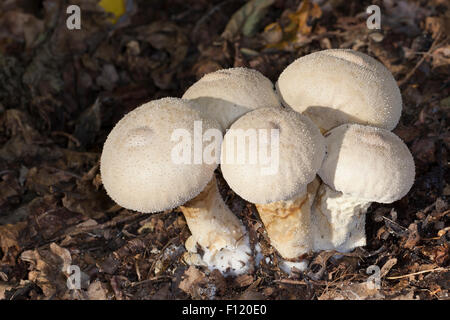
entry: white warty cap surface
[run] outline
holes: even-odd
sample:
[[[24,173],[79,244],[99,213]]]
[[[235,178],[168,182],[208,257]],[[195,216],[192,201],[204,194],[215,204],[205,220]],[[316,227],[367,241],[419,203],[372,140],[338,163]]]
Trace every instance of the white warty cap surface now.
[[[183,99],[188,99],[196,101],[201,112],[217,120],[221,124],[223,129],[229,128],[232,123],[244,114],[254,109],[265,107],[281,107],[281,104],[275,92],[273,84],[268,78],[256,70],[245,68],[230,68],[216,71],[205,75],[198,81],[191,86],[183,95]]]
[[[321,164],[325,154],[325,148],[324,139],[319,130],[310,119],[294,111],[271,108],[260,108],[246,114],[237,120],[225,135],[222,145],[221,160],[221,168],[224,178],[232,189],[245,200],[258,204],[265,204],[277,201],[288,200],[306,190],[307,184],[313,180]],[[237,154],[240,135],[236,134],[240,128],[244,133],[249,129],[254,129],[259,133],[258,129],[268,129],[264,136],[268,137],[267,144],[263,143],[259,135],[257,139],[258,156],[263,146],[268,155],[273,155],[276,150],[271,150],[271,129],[279,129],[279,164],[274,174],[262,174],[264,168],[270,166],[259,157],[255,164],[250,163],[249,155],[250,149],[250,143],[246,142],[244,150],[247,160],[243,163],[237,163],[229,160],[237,160]],[[228,145],[233,138],[236,146],[229,151]]]
[[[146,103],[125,115],[116,125],[110,133],[104,145],[101,157],[101,175],[103,184],[109,196],[120,205],[126,208],[143,212],[156,212],[174,208],[193,198],[200,193],[211,179],[217,164],[175,164],[171,157],[172,148],[181,142],[171,140],[171,135],[175,129],[186,129],[193,138],[194,122],[202,120],[202,126],[204,131],[210,128],[221,128],[217,122],[209,119],[202,119],[199,112],[193,108],[193,102],[175,98],[164,98]]]
[[[319,171],[319,175],[326,184],[335,190],[359,199],[373,202],[390,203],[400,199],[407,194],[413,184],[415,175],[415,166],[413,158],[408,148],[401,139],[392,132],[379,128],[354,124],[345,124],[331,130],[326,135],[327,154]]]
[[[345,123],[356,123],[374,126],[392,130],[397,124],[401,115],[402,101],[400,91],[396,82],[389,70],[382,64],[370,56],[356,51],[345,49],[331,49],[316,52],[299,58],[289,65],[281,74],[277,83],[277,90],[284,104],[301,113],[305,112],[320,128],[326,131]]]

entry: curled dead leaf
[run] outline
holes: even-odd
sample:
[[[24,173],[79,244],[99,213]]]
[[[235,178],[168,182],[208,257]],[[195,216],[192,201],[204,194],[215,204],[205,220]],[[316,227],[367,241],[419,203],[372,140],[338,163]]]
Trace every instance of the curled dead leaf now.
[[[20,242],[20,235],[27,225],[26,222],[20,222],[13,225],[11,224],[0,226],[0,248],[3,253],[3,257],[1,261],[5,263],[8,262],[13,263],[15,257],[21,249]]]

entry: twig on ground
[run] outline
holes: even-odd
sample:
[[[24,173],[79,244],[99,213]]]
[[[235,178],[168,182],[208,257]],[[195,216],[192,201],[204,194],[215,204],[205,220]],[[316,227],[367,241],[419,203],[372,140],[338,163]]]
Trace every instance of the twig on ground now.
[[[417,63],[411,71],[402,79],[398,81],[398,86],[401,87],[409,81],[410,79],[425,60],[434,50],[438,48],[438,41],[441,37],[442,33],[441,29],[429,49],[422,57]]]
[[[432,269],[420,271],[412,273],[399,276],[386,277],[386,279],[392,280],[397,279],[405,278],[408,277],[425,273],[432,272],[437,272],[446,271],[450,270],[449,268],[446,268],[441,267],[433,269]]]

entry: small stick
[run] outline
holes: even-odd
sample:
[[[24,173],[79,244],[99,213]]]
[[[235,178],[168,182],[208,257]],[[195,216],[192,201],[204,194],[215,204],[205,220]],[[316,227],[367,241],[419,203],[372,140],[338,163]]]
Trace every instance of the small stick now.
[[[81,145],[80,141],[75,137],[72,135],[68,133],[60,131],[54,131],[50,133],[52,134],[50,135],[55,136],[62,136],[66,137],[66,138],[74,143],[78,147],[82,146]]]
[[[135,286],[144,284],[153,282],[154,281],[158,281],[167,279],[168,280],[172,280],[173,278],[173,277],[165,275],[160,275],[162,276],[158,276],[152,277],[148,279],[136,282],[131,283],[130,285],[131,287],[135,287]]]
[[[404,78],[399,81],[398,82],[398,86],[400,87],[407,83],[412,76],[414,75],[416,71],[430,54],[436,49],[438,48],[437,43],[440,37],[441,37],[442,31],[439,31],[439,32],[428,51],[426,52],[414,67]]]
[[[282,279],[280,280],[274,280],[274,282],[290,284],[299,285],[306,285],[308,284],[304,281],[289,279]]]
[[[431,269],[429,270],[425,270],[408,274],[402,275],[400,276],[386,277],[386,279],[390,279],[390,280],[394,279],[398,279],[405,278],[411,276],[417,275],[430,272],[434,272],[445,271],[449,270],[449,268],[444,268],[440,267],[440,268]]]

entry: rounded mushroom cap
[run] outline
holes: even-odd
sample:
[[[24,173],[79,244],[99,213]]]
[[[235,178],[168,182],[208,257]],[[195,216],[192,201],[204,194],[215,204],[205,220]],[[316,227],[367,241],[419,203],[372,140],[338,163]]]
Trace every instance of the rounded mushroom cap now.
[[[103,148],[101,159],[101,175],[103,184],[109,196],[120,205],[126,208],[143,212],[156,212],[174,208],[193,198],[200,193],[211,179],[217,164],[186,164],[175,163],[172,158],[173,148],[181,142],[171,140],[173,130],[180,129],[193,136],[194,121],[202,121],[202,126],[204,130],[211,128],[219,128],[219,124],[215,121],[208,119],[203,119],[198,111],[194,109],[192,102],[174,98],[165,98],[149,102],[135,109],[124,116],[116,125],[108,136]]]
[[[229,128],[232,123],[244,114],[254,109],[265,107],[282,107],[275,92],[272,82],[258,71],[246,68],[231,68],[216,71],[205,75],[185,92],[182,98],[196,101],[201,112],[207,116],[217,120],[221,125],[223,129]]]
[[[387,68],[378,61],[367,55],[356,51],[345,49],[331,49],[313,53],[300,58],[291,63],[281,74],[277,83],[277,90],[284,104],[299,112],[308,115],[324,132],[345,123],[356,123],[384,128],[391,131],[397,124],[401,115],[402,101],[400,91],[394,78]]]
[[[247,201],[259,204],[265,204],[282,200],[288,200],[302,192],[306,192],[306,185],[313,180],[321,164],[325,154],[325,148],[324,139],[319,130],[310,119],[294,111],[271,108],[260,108],[246,114],[237,120],[226,133],[222,144],[221,161],[221,169],[225,179],[233,190]]]
[[[345,124],[333,129],[326,134],[327,155],[318,174],[326,184],[335,190],[356,198],[372,202],[391,203],[405,196],[413,185],[415,174],[415,166],[413,158],[408,148],[399,137],[389,131],[379,128],[354,124]]]

